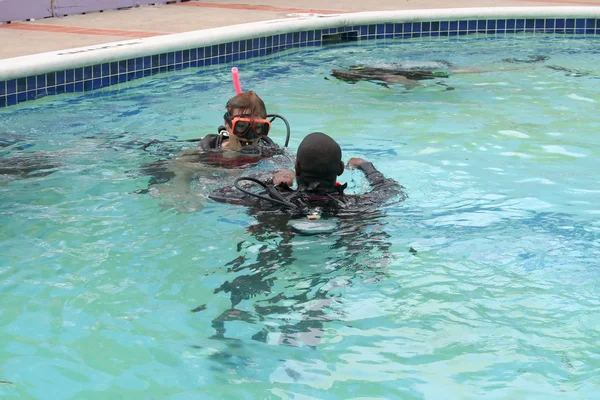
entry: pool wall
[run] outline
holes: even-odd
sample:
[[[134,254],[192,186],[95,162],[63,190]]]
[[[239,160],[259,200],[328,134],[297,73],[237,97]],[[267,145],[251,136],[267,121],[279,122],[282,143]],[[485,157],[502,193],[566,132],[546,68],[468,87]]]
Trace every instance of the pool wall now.
[[[53,17],[60,17],[68,15],[99,11],[138,7],[146,5],[152,5],[170,3],[177,3],[190,0],[104,0],[100,1],[96,0],[0,0],[0,23],[33,19],[39,19]]]
[[[51,95],[90,91],[161,73],[189,68],[195,68],[234,63],[255,58],[269,56],[293,48],[319,47],[332,43],[385,39],[407,39],[480,34],[507,35],[515,34],[600,35],[600,7],[511,7],[507,8],[480,8],[369,12],[313,16],[261,22],[169,35],[124,41],[8,59],[0,61],[0,107],[9,106]]]

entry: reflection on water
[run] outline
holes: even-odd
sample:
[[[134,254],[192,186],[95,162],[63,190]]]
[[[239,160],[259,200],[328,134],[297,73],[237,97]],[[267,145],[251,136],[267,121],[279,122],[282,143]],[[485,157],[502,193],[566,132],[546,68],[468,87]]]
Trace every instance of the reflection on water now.
[[[388,236],[380,221],[384,215],[354,215],[341,219],[336,235],[298,236],[287,227],[288,217],[283,215],[260,214],[256,215],[257,223],[248,228],[249,237],[238,243],[237,248],[241,255],[227,263],[228,273],[237,275],[234,279],[225,281],[214,293],[229,293],[232,306],[211,322],[215,332],[214,338],[225,338],[227,321],[241,321],[258,326],[261,330],[252,335],[252,340],[287,345],[316,347],[320,341],[324,323],[334,318],[329,308],[337,296],[330,290],[352,285],[356,282],[376,282],[383,276],[390,257]],[[245,304],[246,310],[235,308],[245,301],[249,301],[250,305]],[[253,254],[245,254],[250,248]]]

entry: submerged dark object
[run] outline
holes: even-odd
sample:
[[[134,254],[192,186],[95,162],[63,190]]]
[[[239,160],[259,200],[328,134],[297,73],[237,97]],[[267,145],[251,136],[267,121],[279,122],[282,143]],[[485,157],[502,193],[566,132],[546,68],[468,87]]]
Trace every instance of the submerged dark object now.
[[[502,62],[515,63],[526,63],[531,64],[545,61],[549,59],[550,58],[549,56],[535,55],[528,55],[526,59],[522,59],[512,58],[503,59]]]
[[[23,178],[27,178],[37,176],[45,176],[55,172],[56,169],[63,164],[58,163],[55,158],[43,153],[34,153],[29,155],[16,155],[12,157],[4,158],[0,159],[0,175],[5,175],[18,176]]]
[[[443,78],[449,78],[450,72],[438,70],[401,68],[382,68],[355,66],[352,66],[347,70],[332,70],[331,75],[340,80],[350,83],[355,83],[361,81],[376,81],[387,83],[391,83],[400,82],[399,78],[404,78],[416,81]]]
[[[579,77],[588,76],[596,78],[598,78],[592,74],[588,72],[578,70],[560,66],[552,65],[548,65],[547,68],[557,71],[565,72],[566,76]]]
[[[191,310],[191,312],[195,313],[198,312],[205,310],[207,308],[206,304],[203,304]]]

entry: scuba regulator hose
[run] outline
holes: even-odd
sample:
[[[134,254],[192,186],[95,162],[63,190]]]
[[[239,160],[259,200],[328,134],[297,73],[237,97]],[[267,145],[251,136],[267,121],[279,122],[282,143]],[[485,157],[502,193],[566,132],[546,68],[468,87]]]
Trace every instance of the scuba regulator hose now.
[[[286,126],[286,138],[285,142],[284,147],[288,147],[289,142],[291,133],[290,125],[288,121],[282,115],[276,114],[268,114],[266,118],[270,119],[270,122],[272,122],[277,118],[281,119],[285,124]]]
[[[250,177],[238,177],[234,182],[234,187],[244,193],[250,196],[276,204],[284,207],[301,211],[299,207],[295,204],[288,201],[278,192],[272,184],[266,184],[258,179]],[[240,186],[240,182],[246,181],[255,183],[264,188],[271,197],[260,194],[252,192]]]
[[[248,195],[263,200],[294,210],[300,214],[305,214],[307,218],[291,219],[288,223],[292,230],[305,235],[332,233],[338,229],[338,218],[330,218],[325,220],[321,220],[319,208],[314,209],[312,213],[307,212],[306,208],[303,208],[285,199],[272,184],[266,184],[256,178],[248,177],[239,177],[234,182],[234,187]],[[253,182],[257,184],[266,190],[269,196],[264,195],[252,192],[241,187],[239,183],[243,181]]]

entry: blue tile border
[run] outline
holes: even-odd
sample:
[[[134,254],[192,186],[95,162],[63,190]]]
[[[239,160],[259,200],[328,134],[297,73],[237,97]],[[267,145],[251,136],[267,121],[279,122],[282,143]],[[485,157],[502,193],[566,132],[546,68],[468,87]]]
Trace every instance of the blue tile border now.
[[[0,108],[50,95],[77,92],[85,92],[161,73],[188,68],[195,68],[234,62],[272,55],[293,48],[320,47],[327,43],[388,39],[408,39],[428,37],[447,37],[474,34],[486,34],[501,35],[521,33],[594,35],[600,35],[600,19],[592,18],[504,18],[498,19],[432,21],[369,24],[286,33],[195,48],[139,57],[53,72],[38,75],[0,81]]]

